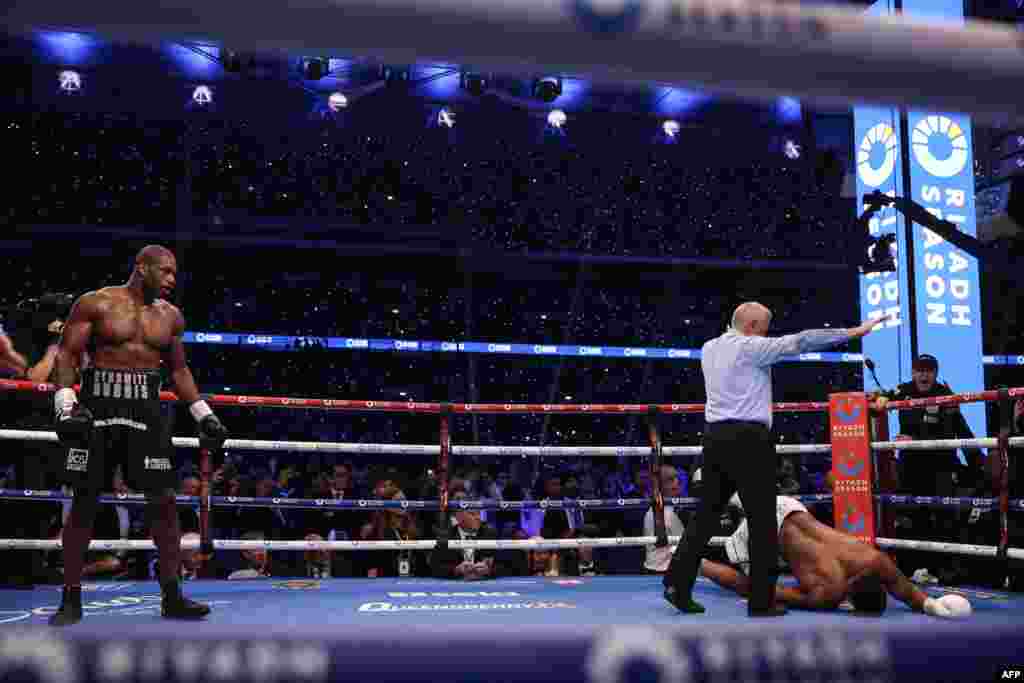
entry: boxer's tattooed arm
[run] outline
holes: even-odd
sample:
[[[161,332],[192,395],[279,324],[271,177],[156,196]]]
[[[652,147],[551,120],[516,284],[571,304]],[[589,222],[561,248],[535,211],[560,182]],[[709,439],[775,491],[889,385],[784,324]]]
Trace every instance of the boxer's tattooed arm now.
[[[99,295],[93,292],[84,295],[75,303],[68,319],[63,328],[53,368],[52,377],[55,384],[60,387],[70,387],[76,382],[82,355],[91,339],[93,323],[96,317],[99,305]]]

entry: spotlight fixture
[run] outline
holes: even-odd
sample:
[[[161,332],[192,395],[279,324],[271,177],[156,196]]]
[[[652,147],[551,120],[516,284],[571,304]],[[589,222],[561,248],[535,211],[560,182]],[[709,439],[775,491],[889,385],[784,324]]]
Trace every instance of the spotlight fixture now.
[[[68,94],[74,94],[79,92],[82,87],[82,80],[79,72],[72,70],[61,70],[58,75],[59,90],[63,93]]]
[[[462,88],[474,96],[480,96],[485,92],[489,85],[488,79],[482,74],[474,72],[463,72],[460,79]]]
[[[242,57],[236,52],[228,50],[224,50],[222,60],[223,68],[230,73],[240,73],[242,69]]]
[[[199,85],[194,90],[192,96],[192,101],[198,105],[203,106],[211,104],[213,100],[213,95],[209,86],[205,85]]]
[[[666,120],[662,126],[662,130],[667,137],[673,139],[677,136],[680,130],[680,124],[674,120]]]
[[[562,80],[558,77],[545,77],[536,80],[533,85],[533,95],[544,102],[551,103],[562,94]]]
[[[304,62],[303,69],[303,75],[306,80],[316,81],[321,79],[329,73],[328,60],[320,58],[312,58]]]
[[[348,107],[349,102],[347,97],[342,92],[333,92],[328,98],[328,107],[331,111],[336,113]]]
[[[792,139],[786,139],[783,146],[783,151],[786,157],[791,160],[796,160],[800,158],[801,154],[801,146]]]
[[[410,81],[410,73],[409,66],[385,65],[381,67],[381,76],[387,85],[392,86]]]
[[[565,124],[567,120],[566,114],[562,110],[556,109],[548,113],[547,122],[552,128],[561,129]]]

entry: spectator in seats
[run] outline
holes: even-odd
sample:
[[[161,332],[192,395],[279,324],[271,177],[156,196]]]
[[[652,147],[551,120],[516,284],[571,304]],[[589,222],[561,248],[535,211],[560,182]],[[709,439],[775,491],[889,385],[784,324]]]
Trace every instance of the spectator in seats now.
[[[141,538],[142,517],[131,509],[136,506],[113,504],[99,505],[94,535],[97,540],[128,540],[132,538]],[[119,577],[129,573],[138,559],[138,553],[127,550],[89,550],[86,554],[87,559],[83,571],[83,577],[96,578],[104,577],[108,578]],[[131,494],[118,467],[113,476],[112,485],[115,494],[126,495]]]
[[[494,513],[495,525],[504,537],[510,537],[514,531],[522,529],[523,521],[523,510],[499,510]],[[524,492],[522,486],[517,482],[511,481],[503,485],[501,500],[505,502],[522,502],[524,498]]]
[[[627,499],[650,499],[651,494],[650,477],[647,464],[641,464],[636,467],[633,472],[632,483],[623,496]],[[622,528],[626,536],[640,536],[643,532],[643,528],[645,509],[641,507],[630,507],[620,513],[622,521]]]
[[[493,578],[499,575],[501,569],[496,563],[496,554],[494,550],[450,549],[442,551],[435,550],[431,556],[432,571],[436,578],[462,579],[468,581]],[[478,510],[458,508],[458,501],[469,499],[466,493],[460,492],[451,497],[455,510],[455,522],[449,529],[449,540],[497,540],[497,534],[493,527],[483,522]]]
[[[353,483],[352,468],[351,463],[337,463],[333,465],[331,487],[332,498],[338,500],[352,497]]]
[[[671,544],[660,548],[656,544],[646,545],[646,554],[644,562],[644,573],[664,574],[667,569],[677,545]],[[660,469],[660,483],[662,495],[665,499],[679,497],[681,486],[676,468],[670,465],[662,465]],[[682,537],[685,532],[685,527],[672,505],[664,505],[665,528],[666,536]],[[647,511],[644,518],[643,530],[644,536],[655,536],[654,510],[652,506]]]
[[[800,483],[797,477],[797,467],[794,460],[791,456],[785,455],[779,457],[779,461],[777,471],[777,477],[778,495],[792,496],[800,493]]]
[[[429,569],[423,552],[414,550],[375,550],[361,554],[360,575],[370,578],[420,576],[429,576]],[[415,541],[420,537],[414,518],[407,509],[386,509],[374,511],[371,515],[371,522],[362,529],[361,540],[378,541]],[[390,485],[386,485],[377,489],[384,493],[394,491],[390,500],[401,501],[406,499],[404,493]]]
[[[354,515],[358,511],[323,509],[294,510],[295,526],[295,536],[304,538],[311,534],[330,541],[351,540],[355,521]],[[334,478],[328,474],[322,474],[315,478],[309,498],[328,501],[343,499],[335,496],[341,492],[333,486]]]
[[[303,576],[307,578],[321,579],[330,578],[349,577],[353,576],[352,563],[347,553],[327,550],[310,550],[303,553]],[[304,541],[324,541],[324,538],[316,534],[306,534]]]
[[[179,522],[182,533],[199,532],[199,504],[191,505],[178,505]],[[179,495],[198,497],[200,494],[200,479],[193,474],[188,474],[182,478],[179,490]]]
[[[561,575],[560,570],[559,562],[557,554],[547,549],[537,549],[529,551],[528,567],[529,575],[533,576],[556,577]],[[533,541],[543,541],[543,537],[533,537]]]
[[[228,580],[239,580],[265,578],[272,576],[272,567],[270,553],[264,549],[248,549],[240,551],[241,567],[229,573]],[[242,540],[251,541],[265,541],[264,533],[253,530],[245,532],[242,536]]]
[[[240,508],[238,516],[238,527],[243,532],[258,532],[262,534],[264,539],[280,540],[286,537],[289,524],[283,511],[277,507]],[[268,498],[274,497],[275,482],[265,470],[257,473],[251,484],[251,491],[242,494],[247,497]]]
[[[209,558],[201,554],[200,550],[197,548],[193,550],[183,550],[181,556],[181,578],[186,581],[204,578],[216,578]],[[189,532],[182,534],[182,543],[199,543],[201,539],[199,533]],[[158,568],[154,567],[155,571],[150,573],[154,579],[159,576]]]
[[[568,507],[563,509],[549,509],[545,511],[542,524],[542,531],[541,535],[545,538],[571,538],[576,535],[576,531],[589,521],[582,510],[577,507]],[[560,475],[556,472],[550,472],[543,481],[543,498],[568,503],[575,503],[578,495],[577,480],[574,474],[568,473]]]

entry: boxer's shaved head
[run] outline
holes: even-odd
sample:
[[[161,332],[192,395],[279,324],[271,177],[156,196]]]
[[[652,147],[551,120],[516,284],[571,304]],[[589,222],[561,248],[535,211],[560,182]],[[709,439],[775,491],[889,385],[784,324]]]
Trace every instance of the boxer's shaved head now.
[[[739,305],[734,311],[731,322],[731,327],[737,332],[744,335],[764,335],[767,331],[772,319],[772,313],[768,308],[758,302],[746,302]]]
[[[148,301],[158,298],[168,299],[176,286],[177,268],[176,258],[173,252],[161,245],[148,245],[140,250],[136,255],[135,266],[129,283],[141,288],[144,298]]]
[[[149,245],[144,247],[137,253],[135,261],[136,265],[155,265],[166,259],[174,259],[174,254],[168,249],[160,245]]]

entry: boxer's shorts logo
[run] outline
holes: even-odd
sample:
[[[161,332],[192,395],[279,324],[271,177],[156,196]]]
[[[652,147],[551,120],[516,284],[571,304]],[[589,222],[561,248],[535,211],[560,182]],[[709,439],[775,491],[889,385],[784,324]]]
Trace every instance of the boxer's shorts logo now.
[[[89,451],[85,449],[70,448],[67,458],[66,467],[67,471],[73,471],[86,472],[88,468]]]
[[[571,7],[574,15],[582,28],[590,33],[605,36],[610,36],[629,32],[635,29],[643,15],[645,8],[644,3],[639,0],[573,0]]]

